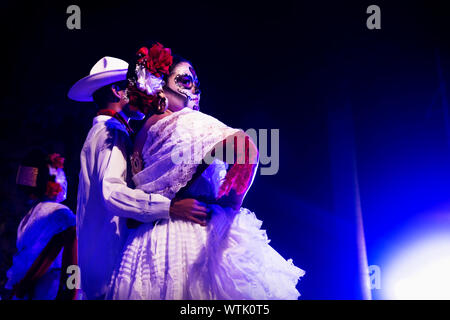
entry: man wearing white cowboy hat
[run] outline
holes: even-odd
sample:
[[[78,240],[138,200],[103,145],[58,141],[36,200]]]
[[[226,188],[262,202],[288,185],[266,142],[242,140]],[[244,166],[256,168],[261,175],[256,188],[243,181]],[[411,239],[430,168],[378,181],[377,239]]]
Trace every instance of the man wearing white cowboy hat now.
[[[145,223],[176,216],[181,212],[192,211],[200,204],[191,198],[172,202],[167,198],[158,194],[148,194],[138,189],[132,189],[127,184],[129,176],[128,153],[131,143],[129,135],[131,130],[128,124],[128,118],[142,119],[142,115],[130,111],[125,93],[128,64],[123,60],[111,57],[104,57],[97,62],[91,70],[90,75],[78,81],[68,92],[69,98],[76,101],[93,101],[101,108],[94,120],[80,155],[81,167],[79,178],[77,213],[78,259],[81,276],[81,287],[86,299],[103,299],[116,263],[127,236],[126,217]]]

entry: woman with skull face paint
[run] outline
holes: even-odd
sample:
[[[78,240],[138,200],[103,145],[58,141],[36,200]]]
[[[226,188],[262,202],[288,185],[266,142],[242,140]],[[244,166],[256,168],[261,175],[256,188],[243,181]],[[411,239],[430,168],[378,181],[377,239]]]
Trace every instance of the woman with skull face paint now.
[[[170,50],[157,43],[149,48],[145,47],[138,51],[136,62],[130,65],[128,93],[131,105],[137,108],[147,115],[148,119],[136,138],[132,160],[133,180],[138,188],[150,193],[159,193],[171,199],[193,198],[208,204],[209,216],[199,215],[192,219],[179,215],[151,224],[143,224],[131,231],[122,254],[122,258],[115,271],[107,295],[109,299],[297,299],[300,295],[295,286],[304,272],[276,252],[268,243],[266,232],[260,229],[261,223],[252,212],[240,206],[253,180],[258,160],[257,148],[242,131],[228,127],[216,119],[199,111],[200,92],[198,78],[191,63],[181,58],[172,58]],[[231,150],[233,154],[232,161],[225,161],[222,156]]]
[[[34,150],[26,158],[19,167],[16,182],[27,198],[28,204],[31,208],[22,220],[17,230],[17,252],[13,258],[13,265],[7,272],[8,281],[5,288],[11,290],[11,296],[15,299],[40,300],[67,299],[74,299],[77,293],[76,289],[70,290],[66,286],[67,276],[66,270],[68,266],[77,264],[75,216],[67,206],[59,204],[66,199],[67,189],[67,182],[63,168],[64,160],[59,154],[51,154],[47,156],[41,150]]]
[[[184,108],[187,108],[195,110],[199,110],[200,96],[201,92],[199,88],[200,84],[196,73],[190,62],[180,57],[176,57],[173,64],[173,68],[170,69],[170,73],[167,79],[166,84],[164,87],[164,93],[168,100],[168,109],[173,112],[178,111]]]

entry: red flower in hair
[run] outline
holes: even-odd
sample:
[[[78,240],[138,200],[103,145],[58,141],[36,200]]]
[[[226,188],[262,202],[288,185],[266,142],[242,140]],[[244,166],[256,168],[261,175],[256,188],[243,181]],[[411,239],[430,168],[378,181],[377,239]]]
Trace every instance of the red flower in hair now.
[[[146,58],[148,55],[148,49],[147,47],[143,47],[138,50],[137,55],[141,57],[139,60],[139,62],[143,61],[140,59]]]
[[[47,182],[47,183],[45,195],[47,197],[50,199],[55,199],[62,190],[62,188],[60,184],[56,182],[50,181]]]
[[[62,169],[64,166],[64,164],[65,158],[61,157],[60,154],[56,153],[52,153],[54,154],[50,154],[49,157],[50,165],[54,168],[58,169]]]
[[[169,48],[165,48],[162,44],[156,42],[150,49],[143,47],[137,52],[138,58],[139,56],[138,63],[142,64],[156,77],[161,77],[163,74],[168,75],[169,69],[173,62],[173,58],[171,54],[171,50]]]

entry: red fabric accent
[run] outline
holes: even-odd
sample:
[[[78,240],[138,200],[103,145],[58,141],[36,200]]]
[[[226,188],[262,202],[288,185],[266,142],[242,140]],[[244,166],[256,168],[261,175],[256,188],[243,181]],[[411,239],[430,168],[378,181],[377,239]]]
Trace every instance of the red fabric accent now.
[[[56,182],[50,181],[48,181],[47,184],[46,189],[45,196],[52,200],[56,198],[59,193],[62,192],[62,188],[60,184]]]
[[[109,109],[102,109],[98,111],[97,116],[100,115],[105,115],[110,116],[116,119],[123,124],[126,128],[127,132],[131,135],[133,132],[132,128],[130,127],[128,122],[121,116],[121,114],[113,110]]]
[[[97,112],[97,116],[100,115],[105,115],[109,116],[114,117],[117,112],[113,110],[109,109],[102,109]]]

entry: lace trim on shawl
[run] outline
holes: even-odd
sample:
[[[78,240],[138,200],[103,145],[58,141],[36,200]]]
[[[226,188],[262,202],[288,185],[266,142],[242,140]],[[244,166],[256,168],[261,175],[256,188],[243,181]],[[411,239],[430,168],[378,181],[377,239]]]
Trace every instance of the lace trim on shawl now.
[[[140,172],[133,177],[136,186],[147,192],[160,194],[172,199],[180,189],[186,186],[194,174],[199,164],[198,161],[202,160],[205,156],[216,144],[239,130],[228,127],[217,119],[200,112],[185,108],[166,117],[160,120],[149,129],[147,139],[142,150],[142,156],[145,169]],[[170,155],[174,152],[180,152],[184,153],[186,151],[190,152],[190,159],[195,161],[184,161],[176,164],[171,161]]]

